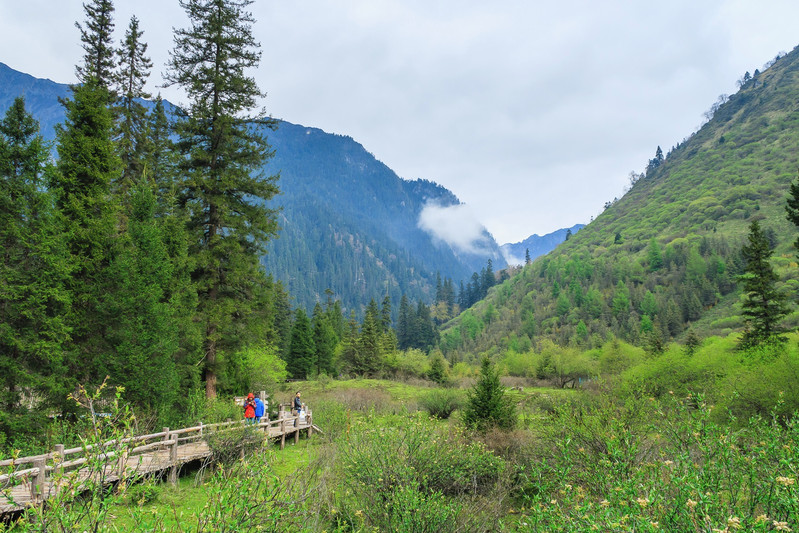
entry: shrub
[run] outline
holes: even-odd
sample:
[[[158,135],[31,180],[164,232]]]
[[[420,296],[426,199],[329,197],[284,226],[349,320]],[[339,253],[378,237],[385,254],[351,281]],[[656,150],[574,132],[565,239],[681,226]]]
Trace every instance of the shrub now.
[[[129,505],[143,506],[157,501],[161,493],[161,487],[154,482],[149,480],[147,480],[140,483],[132,485],[127,489],[126,498]]]
[[[445,432],[427,417],[416,415],[409,422],[407,417],[381,417],[379,427],[372,417],[354,424],[347,441],[341,443],[336,465],[340,479],[331,518],[341,528],[387,531],[443,531],[476,530],[481,528],[464,527],[462,521],[476,519],[479,514],[465,507],[478,496],[493,496],[506,468],[504,461],[486,449],[481,443],[469,442],[458,432]],[[470,496],[467,501],[459,498],[466,495]]]
[[[448,419],[454,411],[461,408],[463,403],[461,394],[457,391],[450,389],[435,389],[420,397],[419,402],[420,406],[432,416],[439,419]]]

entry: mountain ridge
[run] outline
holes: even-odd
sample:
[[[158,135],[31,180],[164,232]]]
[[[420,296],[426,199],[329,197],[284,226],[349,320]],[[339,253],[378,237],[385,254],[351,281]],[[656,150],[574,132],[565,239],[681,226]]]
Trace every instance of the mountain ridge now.
[[[615,337],[637,344],[657,346],[693,332],[701,336],[726,335],[743,329],[737,278],[744,271],[740,251],[752,221],[760,219],[776,249],[771,262],[780,277],[779,289],[795,294],[799,286],[793,242],[797,230],[785,218],[785,199],[799,167],[799,49],[795,49],[761,72],[746,76],[738,92],[714,108],[710,120],[667,154],[650,160],[646,172],[621,199],[609,203],[598,217],[551,253],[536,260],[511,279],[490,291],[487,298],[448,323],[442,332],[442,349],[456,357],[469,353],[494,353],[504,350],[525,351],[547,339],[563,346],[595,347]],[[799,326],[799,314],[794,310],[784,323],[789,328]]]
[[[420,212],[429,201],[448,207],[461,204],[456,195],[442,186],[426,180],[404,180],[350,136],[328,133],[320,129],[280,120],[276,131],[263,130],[276,153],[264,169],[269,174],[280,172],[279,185],[281,192],[272,206],[282,208],[280,238],[271,240],[262,259],[265,268],[286,286],[298,305],[310,310],[316,302],[325,299],[325,289],[332,289],[341,300],[344,308],[359,313],[371,297],[380,301],[387,293],[396,304],[403,293],[413,300],[430,301],[433,295],[436,273],[457,280],[466,278],[484,265],[487,258],[504,265],[498,244],[483,227],[483,233],[490,245],[486,254],[468,254],[426,232],[419,225]],[[27,108],[39,122],[43,137],[51,142],[55,137],[55,126],[63,121],[64,110],[58,99],[70,96],[69,86],[20,72],[0,62],[0,109],[7,109],[18,95],[24,95]]]

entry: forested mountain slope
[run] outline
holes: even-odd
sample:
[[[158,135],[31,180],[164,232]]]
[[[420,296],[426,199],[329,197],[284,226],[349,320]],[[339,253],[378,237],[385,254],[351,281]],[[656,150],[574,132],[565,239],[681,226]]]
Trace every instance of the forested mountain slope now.
[[[276,155],[269,164],[268,173],[280,172],[280,194],[273,203],[282,208],[279,237],[270,244],[268,254],[262,259],[267,271],[283,282],[294,299],[293,305],[305,307],[309,312],[316,301],[325,300],[324,291],[332,288],[346,310],[353,309],[359,313],[371,298],[382,300],[387,293],[396,305],[403,293],[411,299],[430,301],[434,295],[436,274],[456,280],[466,279],[492,259],[497,268],[505,266],[498,245],[487,231],[482,232],[483,253],[466,253],[430,236],[418,226],[420,212],[428,201],[445,207],[460,203],[452,192],[432,182],[403,180],[350,137],[325,133],[320,130],[280,121],[277,131],[267,133]],[[40,122],[44,139],[53,140],[55,126],[63,121],[64,111],[57,98],[69,95],[67,86],[18,72],[0,62],[0,110],[8,109],[15,97],[24,94],[27,107]]]
[[[785,203],[790,183],[797,175],[799,152],[799,54],[796,50],[774,61],[767,70],[742,77],[740,90],[721,105],[715,105],[709,122],[663,157],[659,152],[648,164],[647,170],[621,199],[608,204],[600,216],[547,256],[541,257],[505,283],[492,289],[487,298],[451,321],[442,333],[442,348],[453,355],[506,349],[523,350],[547,337],[560,344],[597,345],[612,335],[640,344],[678,339],[691,329],[700,336],[727,333],[742,328],[737,277],[743,271],[740,250],[752,220],[759,219],[776,250],[772,262],[781,277],[780,288],[794,295],[799,287],[795,255],[790,243],[795,239],[795,227],[786,220]],[[788,326],[797,324],[796,311],[788,319]]]

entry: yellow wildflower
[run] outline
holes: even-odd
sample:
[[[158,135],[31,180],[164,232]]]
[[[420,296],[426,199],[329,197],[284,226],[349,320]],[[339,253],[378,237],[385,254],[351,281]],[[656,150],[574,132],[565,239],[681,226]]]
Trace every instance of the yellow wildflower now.
[[[650,524],[653,528],[658,529],[659,529],[659,522],[655,521],[651,521]]]
[[[646,498],[642,498],[640,497],[636,499],[636,501],[642,508],[646,507],[649,503],[649,500]]]
[[[782,485],[788,487],[786,486],[794,485],[795,481],[795,479],[793,478],[780,476],[776,478],[776,482],[782,484]]]
[[[697,502],[689,498],[686,503],[686,506],[690,508],[692,511],[697,506]]]
[[[727,521],[727,527],[731,529],[739,529],[742,527],[740,523],[740,519],[737,517],[729,517]]]
[[[600,502],[600,505],[604,507],[608,507],[610,506],[610,502],[608,500],[604,499]]]
[[[773,521],[774,528],[778,531],[782,531],[791,532],[792,530],[787,524],[787,522],[783,522]]]

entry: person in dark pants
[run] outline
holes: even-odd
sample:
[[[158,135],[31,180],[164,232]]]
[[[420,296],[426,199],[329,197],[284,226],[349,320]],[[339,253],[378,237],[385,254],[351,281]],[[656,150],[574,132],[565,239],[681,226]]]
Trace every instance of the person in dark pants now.
[[[259,394],[255,394],[254,400],[255,404],[255,411],[254,415],[255,417],[254,424],[258,425],[265,412],[265,404],[260,398]]]
[[[301,394],[298,390],[293,400],[293,405],[292,409],[297,412],[294,414],[299,414],[299,413],[302,409]]]

